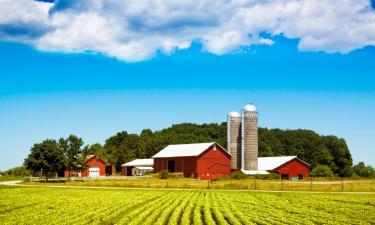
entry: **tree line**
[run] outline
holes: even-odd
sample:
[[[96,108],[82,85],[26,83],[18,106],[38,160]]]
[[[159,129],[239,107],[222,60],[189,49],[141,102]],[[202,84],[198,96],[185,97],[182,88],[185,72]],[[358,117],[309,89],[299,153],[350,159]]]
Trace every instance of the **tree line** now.
[[[121,172],[121,165],[134,159],[139,158],[150,158],[169,144],[183,144],[203,142],[216,142],[225,148],[227,144],[227,132],[226,123],[216,124],[217,123],[203,124],[182,123],[173,125],[171,127],[154,132],[149,129],[144,129],[139,135],[122,131],[108,138],[103,145],[98,143],[91,145],[85,145],[82,139],[74,135],[57,140],[46,140],[33,146],[30,154],[25,160],[25,164],[26,168],[37,172],[41,171],[45,175],[52,172],[81,169],[88,154],[89,155],[94,154],[107,161],[114,164],[117,172]],[[373,168],[361,164],[354,167],[351,155],[345,140],[332,135],[326,136],[320,135],[310,130],[288,130],[259,128],[259,156],[272,156],[295,155],[311,165],[312,170],[321,165],[326,166],[336,176],[349,177],[355,174],[363,176],[373,173]],[[52,163],[47,163],[50,159]]]
[[[56,173],[60,176],[65,176],[64,172],[67,171],[70,173],[72,171],[82,170],[84,167],[85,156],[89,147],[84,145],[83,139],[73,135],[71,135],[67,138],[60,138],[58,141],[51,139],[44,140],[43,142],[34,144],[30,151],[30,153],[24,162],[24,166],[28,169],[32,171],[33,174],[39,173],[40,175],[44,175],[47,181],[49,176]]]

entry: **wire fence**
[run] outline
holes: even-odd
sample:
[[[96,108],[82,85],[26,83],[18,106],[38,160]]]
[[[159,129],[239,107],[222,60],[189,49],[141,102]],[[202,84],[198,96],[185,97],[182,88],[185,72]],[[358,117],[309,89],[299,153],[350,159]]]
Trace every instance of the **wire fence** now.
[[[343,179],[339,180],[327,180],[307,179],[295,181],[285,180],[268,180],[252,179],[238,180],[230,179],[211,181],[213,180],[186,179],[188,178],[176,179],[157,179],[150,176],[129,177],[123,176],[115,176],[111,177],[75,177],[49,178],[47,183],[64,183],[64,185],[77,186],[98,186],[144,188],[166,188],[189,189],[217,189],[240,190],[254,190],[307,191],[361,192],[375,192],[375,180],[347,180]],[[24,177],[24,183],[46,183],[45,177]]]

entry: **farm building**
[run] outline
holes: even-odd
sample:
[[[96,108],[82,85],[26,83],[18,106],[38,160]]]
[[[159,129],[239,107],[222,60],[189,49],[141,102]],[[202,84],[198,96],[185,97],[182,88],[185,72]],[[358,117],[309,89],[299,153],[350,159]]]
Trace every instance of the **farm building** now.
[[[129,162],[122,165],[122,175],[127,176],[138,176],[143,175],[148,172],[153,171],[153,167],[154,161],[153,159],[136,159],[134,160]]]
[[[300,159],[296,156],[280,156],[278,157],[258,157],[258,170],[244,170],[243,172],[250,175],[275,173],[280,174],[281,179],[302,179],[308,176],[309,172],[309,164]]]
[[[169,145],[158,153],[153,156],[154,162],[154,172],[160,172],[167,169],[170,172],[181,172],[185,178],[193,176],[202,179],[214,179],[231,173],[230,162],[231,164],[231,155],[222,147],[214,142],[210,143],[185,144]]]
[[[309,172],[309,164],[294,156],[266,157],[258,157],[258,111],[254,104],[249,104],[244,106],[240,113],[236,112],[230,112],[227,116],[227,141],[228,151],[232,156],[231,166],[232,170],[240,170],[244,173],[249,175],[262,174],[268,174],[272,172],[280,174],[281,178],[286,179],[302,179],[308,176]]]
[[[65,176],[73,176],[92,177],[107,176],[112,175],[112,174],[115,170],[114,165],[106,162],[102,159],[95,155],[89,155],[86,160],[84,164],[84,169],[81,171],[72,171],[66,170],[65,172]]]

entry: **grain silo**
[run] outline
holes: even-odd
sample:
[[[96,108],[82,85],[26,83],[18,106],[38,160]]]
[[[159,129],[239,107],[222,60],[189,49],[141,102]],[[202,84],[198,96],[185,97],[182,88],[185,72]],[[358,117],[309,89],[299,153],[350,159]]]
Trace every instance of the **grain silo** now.
[[[228,152],[232,155],[231,164],[231,169],[237,169],[241,168],[241,114],[237,112],[230,112],[227,116],[227,144]]]
[[[256,108],[253,104],[249,104],[244,106],[241,117],[242,117],[241,131],[242,137],[242,160],[241,165],[243,170],[258,170],[258,111],[257,113]]]

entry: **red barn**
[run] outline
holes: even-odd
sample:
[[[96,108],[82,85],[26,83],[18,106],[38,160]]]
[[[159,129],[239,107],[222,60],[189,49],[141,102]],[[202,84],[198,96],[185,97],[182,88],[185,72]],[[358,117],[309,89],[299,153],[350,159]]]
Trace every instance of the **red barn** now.
[[[77,171],[70,171],[70,176],[74,175],[78,175],[84,177],[96,177],[110,175],[115,171],[114,167],[115,166],[111,164],[106,162],[102,159],[95,155],[89,155],[85,163],[85,169],[79,172]],[[65,176],[69,176],[69,170],[65,171]]]
[[[170,172],[182,172],[185,178],[193,176],[202,179],[214,179],[225,175],[229,175],[231,172],[230,166],[231,156],[225,149],[213,141],[212,143],[183,144],[175,145],[170,145],[165,148],[155,155],[153,156],[154,162],[154,172],[160,172],[167,169]]]
[[[281,178],[284,179],[302,179],[308,176],[310,167],[307,163],[300,159],[296,156],[282,156],[278,157],[259,157],[258,160],[258,169],[260,172],[263,171],[272,172],[280,174]]]

